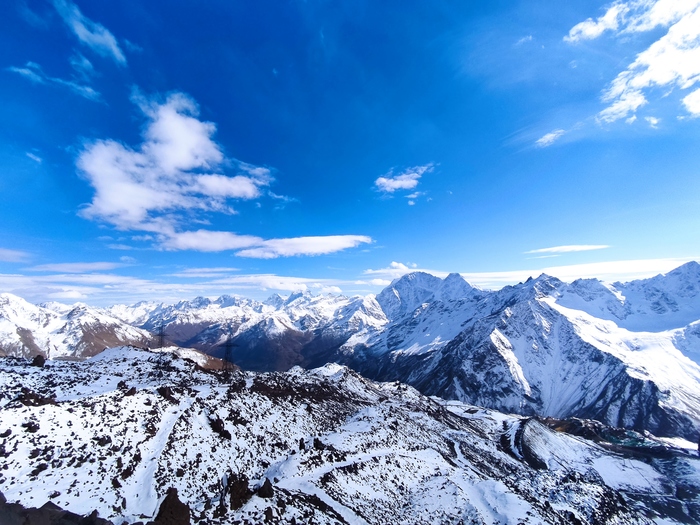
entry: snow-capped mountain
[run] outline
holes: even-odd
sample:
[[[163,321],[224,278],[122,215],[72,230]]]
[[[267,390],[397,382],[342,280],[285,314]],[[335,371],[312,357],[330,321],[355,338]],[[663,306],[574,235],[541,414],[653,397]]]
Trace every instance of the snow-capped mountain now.
[[[264,302],[225,295],[215,300],[200,298],[171,305],[147,303],[109,308],[102,313],[154,333],[163,327],[168,342],[223,357],[225,342],[232,341],[234,361],[244,369],[263,371],[286,370],[296,365],[311,368],[334,362],[347,365],[374,380],[405,382],[428,394],[525,415],[594,418],[607,424],[696,440],[700,422],[700,265],[694,262],[652,279],[610,284],[593,279],[579,280],[569,284],[545,275],[494,292],[474,288],[456,273],[442,279],[421,272],[404,275],[376,296],[358,297],[296,293],[286,297],[276,295]],[[53,305],[51,310],[65,317],[72,307]],[[69,355],[72,350],[67,344],[62,352]]]
[[[690,358],[698,340],[696,325],[660,332],[633,332],[580,310],[563,306],[559,301],[563,296],[571,304],[571,286],[551,277],[543,277],[478,298],[446,302],[436,299],[424,303],[408,316],[392,324],[361,348],[343,347],[345,361],[371,378],[405,381],[425,393],[516,413],[558,417],[580,417],[593,418],[612,425],[647,430],[664,435],[679,435],[695,440],[700,426],[700,366]]]
[[[41,355],[48,358],[67,357],[85,357],[94,355],[106,348],[126,344],[146,345],[150,343],[151,335],[147,332],[109,315],[103,311],[80,303],[70,306],[52,302],[41,305],[33,305],[12,294],[2,293],[0,297],[0,355],[27,356]]]
[[[506,524],[671,524],[700,522],[700,462],[690,442],[668,441],[583,420],[557,420],[515,416],[422,395],[400,383],[373,383],[347,368],[335,364],[308,371],[296,368],[284,373],[234,372],[228,379],[169,353],[157,354],[131,348],[115,348],[82,362],[49,361],[42,369],[21,358],[0,359],[0,491],[11,505],[55,510],[58,506],[79,515],[96,514],[116,524],[150,521],[165,507],[177,506],[180,519],[187,515],[193,523],[433,524],[437,523]],[[0,497],[0,511],[9,508]]]

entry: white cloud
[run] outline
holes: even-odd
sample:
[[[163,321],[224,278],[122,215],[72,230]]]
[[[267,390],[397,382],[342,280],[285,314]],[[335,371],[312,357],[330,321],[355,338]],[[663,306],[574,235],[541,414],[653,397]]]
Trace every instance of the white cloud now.
[[[81,53],[76,53],[71,57],[69,61],[74,70],[79,77],[85,82],[89,82],[96,73],[93,64],[85,57]]]
[[[659,27],[668,28],[667,32],[636,56],[635,60],[620,72],[603,94],[603,101],[610,104],[598,114],[598,121],[609,123],[622,119],[629,119],[641,107],[649,103],[647,96],[652,89],[658,87],[688,89],[700,81],[700,0],[636,0],[624,1],[618,0],[612,4],[604,15],[595,21],[590,19],[573,27],[565,40],[572,42],[596,38],[609,29],[619,35],[649,31]]]
[[[425,272],[440,277],[445,277],[450,273],[448,272],[418,268],[417,265],[409,265],[393,261],[387,268],[377,269],[369,269],[362,272],[366,275],[374,275],[379,276],[377,282],[382,283],[387,279],[393,280],[412,272]]]
[[[595,20],[591,18],[574,26],[564,40],[570,42],[577,42],[583,40],[594,39],[601,35],[607,30],[617,30],[620,24],[622,17],[629,11],[629,7],[625,3],[617,2],[608,9],[604,15]]]
[[[655,117],[649,116],[648,116],[644,119],[649,123],[650,127],[657,129],[655,128],[657,128],[659,123],[660,123],[660,119]]]
[[[516,40],[515,46],[519,46],[524,44],[533,40],[533,35],[527,35],[527,36],[520,38],[517,42]]]
[[[557,129],[553,131],[546,134],[536,141],[535,144],[539,147],[547,147],[551,145],[560,138],[567,132],[562,129]]]
[[[203,230],[197,230],[170,234],[161,244],[164,249],[169,250],[192,250],[206,252],[216,252],[239,249],[254,246],[258,246],[265,242],[262,238],[253,236],[239,235],[231,232]]]
[[[210,211],[232,214],[236,212],[228,206],[228,199],[255,199],[262,195],[261,189],[273,181],[270,169],[226,158],[221,147],[212,137],[216,130],[215,124],[199,120],[197,104],[183,93],[172,94],[163,102],[156,102],[136,93],[133,98],[149,121],[143,132],[143,142],[135,149],[113,140],[99,140],[86,145],[77,160],[77,167],[95,190],[92,201],[79,212],[85,218],[103,221],[121,230],[135,230],[152,234],[158,247],[167,250],[193,250],[207,252],[239,250],[236,255],[244,257],[273,258],[282,256],[327,254],[373,241],[368,237],[353,235],[325,236],[267,240],[256,236],[202,229],[182,232],[183,224],[208,223],[195,216],[197,211]],[[129,249],[129,245],[110,245],[115,249]],[[234,176],[223,173],[233,167],[237,172]],[[149,240],[149,235],[139,235],[133,239]]]
[[[0,248],[0,261],[5,262],[23,262],[30,258],[27,252],[16,250]]]
[[[432,172],[434,168],[433,162],[425,165],[412,167],[407,169],[398,175],[393,175],[393,170],[375,180],[375,185],[378,190],[389,193],[392,193],[398,190],[410,190],[414,188],[418,185],[419,181],[423,174]]]
[[[232,273],[240,271],[238,268],[226,267],[212,267],[210,268],[188,268],[172,274],[170,276],[189,279],[196,278],[207,278],[207,279],[227,276]]]
[[[352,235],[336,235],[334,236],[315,236],[281,239],[272,239],[261,242],[258,246],[238,251],[236,256],[267,259],[303,255],[319,255],[332,253],[367,243],[371,243],[372,239],[366,236]]]
[[[19,74],[34,83],[43,84],[52,84],[66,87],[75,93],[87,99],[95,101],[100,100],[100,93],[96,91],[91,87],[80,83],[74,80],[67,80],[55,77],[51,77],[45,74],[39,65],[33,62],[29,62],[23,67],[9,67],[8,70]]]
[[[67,0],[53,0],[53,5],[63,20],[80,41],[101,56],[114,59],[119,65],[126,65],[126,59],[114,35],[102,25],[91,20],[84,16],[76,5]]]
[[[696,117],[700,116],[700,89],[696,89],[696,90],[692,92],[683,99],[683,103],[688,111],[694,116]]]
[[[76,263],[56,263],[40,265],[35,266],[27,269],[32,271],[45,272],[80,273],[106,271],[116,269],[128,265],[127,262],[118,263],[110,262],[80,262]]]
[[[260,187],[268,185],[271,181],[269,170],[225,158],[220,146],[212,138],[217,126],[198,119],[198,107],[194,101],[182,93],[174,93],[161,104],[137,95],[133,97],[149,120],[143,133],[144,141],[136,150],[113,140],[99,140],[87,145],[78,158],[77,166],[96,191],[93,200],[80,212],[86,218],[102,220],[120,229],[148,231],[168,236],[174,235],[180,218],[176,213],[191,210],[203,210],[233,213],[226,203],[227,198],[251,199],[260,196]],[[232,163],[240,172],[230,177],[222,173],[223,168]],[[172,239],[167,245],[177,245],[179,239]]]
[[[537,254],[541,253],[550,254],[555,254],[588,251],[597,250],[609,248],[609,245],[562,245],[564,246],[559,246],[537,249],[524,252],[526,254]]]
[[[366,236],[350,235],[322,236],[274,239],[265,240],[257,236],[239,235],[232,232],[201,230],[170,234],[162,243],[162,247],[167,250],[193,250],[205,252],[216,252],[232,250],[237,250],[236,255],[242,257],[267,259],[303,255],[319,255],[332,253],[357,246],[364,243],[371,243],[372,239]]]
[[[26,156],[32,160],[38,163],[42,163],[43,159],[40,157],[30,152],[26,152]]]

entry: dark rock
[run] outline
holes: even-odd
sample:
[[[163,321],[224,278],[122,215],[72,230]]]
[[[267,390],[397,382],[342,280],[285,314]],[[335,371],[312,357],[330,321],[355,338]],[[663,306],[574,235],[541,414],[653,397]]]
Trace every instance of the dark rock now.
[[[169,488],[153,523],[156,525],[190,525],[190,509],[188,505],[180,501],[178,497],[176,488]]]
[[[230,507],[232,510],[236,510],[242,507],[251,497],[253,493],[249,488],[249,479],[243,474],[233,474],[229,477],[227,489],[230,497]]]
[[[112,441],[110,436],[106,435],[98,437],[94,437],[93,440],[96,441],[99,446],[105,446],[111,443]]]
[[[37,354],[32,361],[31,366],[40,367],[44,367],[46,360],[41,354]]]
[[[127,396],[131,396],[135,395],[137,391],[135,387],[131,387],[131,388],[127,390],[124,394],[125,398]]]
[[[20,402],[26,406],[41,406],[49,404],[56,404],[56,400],[52,397],[46,397],[36,393],[24,387],[23,387],[21,392],[17,399]]]
[[[161,386],[156,389],[157,392],[163,397],[167,400],[173,403],[178,403],[178,402],[173,395],[172,389],[169,387],[165,386]]]
[[[12,430],[11,429],[7,429],[7,430],[1,433],[0,434],[0,438],[4,438],[8,437],[12,434]]]
[[[262,486],[258,489],[257,494],[259,497],[269,499],[267,498],[272,498],[274,494],[274,490],[270,481],[267,477]]]
[[[5,525],[114,525],[109,521],[98,517],[97,511],[93,511],[89,516],[81,516],[62,509],[58,506],[49,501],[40,508],[26,508],[20,504],[14,503],[8,504],[4,496],[0,491],[0,524]]]
[[[41,463],[35,467],[30,474],[32,476],[36,476],[45,470],[49,468],[48,464],[44,463]]]
[[[230,440],[232,439],[230,432],[224,428],[224,422],[219,418],[214,419],[210,419],[210,423],[212,430],[223,438]]]
[[[31,421],[24,423],[21,425],[27,432],[32,433],[36,433],[39,429],[40,427],[38,423],[34,421]]]

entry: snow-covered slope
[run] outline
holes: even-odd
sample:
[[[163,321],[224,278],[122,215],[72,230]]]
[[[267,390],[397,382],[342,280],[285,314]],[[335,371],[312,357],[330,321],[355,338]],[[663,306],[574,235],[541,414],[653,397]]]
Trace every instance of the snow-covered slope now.
[[[598,282],[576,282],[569,285],[547,275],[490,293],[470,294],[461,299],[445,301],[437,297],[426,298],[414,311],[390,323],[363,347],[345,345],[340,360],[375,379],[405,381],[425,393],[516,413],[558,417],[582,417],[595,418],[608,424],[696,440],[700,425],[700,366],[692,359],[698,355],[699,330],[696,323],[676,330],[633,332],[583,310],[582,304],[588,304],[588,312],[613,311],[625,300],[611,292],[611,288]],[[679,305],[696,297],[689,292],[700,287],[700,279],[679,285],[678,274],[690,279],[696,274],[683,267],[668,275],[652,279],[654,291],[644,296],[663,296]],[[668,311],[644,309],[642,300],[638,300],[629,311],[646,313],[628,315],[653,326],[670,323],[670,315],[659,322],[651,317],[668,315]],[[639,298],[647,281],[625,284],[624,289],[635,289]],[[677,311],[692,312],[692,306],[679,307]]]
[[[50,361],[44,368],[30,366],[28,359],[0,358],[0,451],[3,457],[0,486],[8,501],[38,508],[48,501],[83,516],[94,510],[116,524],[151,521],[170,486],[190,509],[193,523],[385,523],[555,524],[572,523],[605,524],[698,523],[700,519],[700,461],[694,453],[647,436],[578,420],[540,420],[507,415],[459,403],[424,397],[406,385],[374,383],[337,364],[306,372],[298,367],[284,373],[263,374],[235,372],[228,381],[170,353],[156,354],[131,348],[115,348],[83,362]]]
[[[105,312],[80,303],[70,306],[53,303],[35,306],[12,294],[2,293],[0,297],[0,355],[33,356],[39,354],[49,358],[68,357],[85,357],[94,355],[107,347],[123,344],[148,344],[151,337],[149,333],[109,315]]]
[[[558,301],[562,305],[587,312],[595,317],[615,322],[618,326],[634,331],[648,331],[655,332],[682,328],[695,321],[700,320],[700,263],[690,262],[664,275],[659,275],[652,278],[624,283],[605,284],[598,280],[590,279],[576,281],[564,290]]]
[[[352,297],[295,293],[287,297],[276,295],[263,302],[225,295],[215,300],[200,297],[170,305],[151,303],[114,307],[99,313],[156,333],[163,327],[168,344],[193,348],[221,358],[228,340],[232,344],[234,361],[244,369],[261,371],[286,370],[296,365],[312,368],[330,362],[345,364],[374,380],[405,381],[425,393],[525,415],[595,418],[608,424],[696,440],[700,424],[700,265],[694,262],[652,279],[610,284],[589,278],[568,284],[546,275],[494,292],[471,287],[458,273],[444,279],[418,272],[402,276],[376,296]],[[29,347],[40,327],[51,333],[58,333],[76,308],[53,304],[44,309],[24,303],[16,318],[31,319],[32,325],[12,323],[13,348]],[[54,355],[73,355],[76,347],[70,338],[53,339]]]

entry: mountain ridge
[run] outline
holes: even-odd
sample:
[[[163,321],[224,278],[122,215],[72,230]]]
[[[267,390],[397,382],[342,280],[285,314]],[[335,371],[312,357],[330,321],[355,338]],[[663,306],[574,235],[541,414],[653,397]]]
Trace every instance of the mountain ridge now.
[[[495,292],[471,286],[457,273],[443,279],[421,272],[400,276],[376,296],[354,297],[301,293],[283,297],[276,295],[264,302],[225,295],[217,299],[198,298],[169,305],[142,302],[132,307],[118,305],[105,310],[105,315],[140,324],[140,328],[155,332],[162,326],[168,342],[202,351],[223,358],[225,341],[233,341],[235,362],[245,369],[264,371],[285,370],[297,365],[313,368],[332,361],[344,364],[375,380],[406,382],[423,392],[509,412],[546,417],[581,417],[598,419],[607,424],[695,440],[700,427],[700,366],[700,264],[688,263],[666,274],[628,283],[604,283],[596,279],[577,280],[569,284],[545,274]]]

